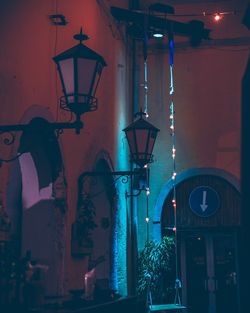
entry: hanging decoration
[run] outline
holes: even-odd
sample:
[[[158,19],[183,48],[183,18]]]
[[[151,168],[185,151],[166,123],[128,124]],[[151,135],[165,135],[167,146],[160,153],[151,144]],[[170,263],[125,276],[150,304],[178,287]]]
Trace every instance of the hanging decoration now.
[[[172,163],[172,173],[173,193],[172,204],[174,212],[174,222],[173,231],[175,235],[174,239],[175,243],[175,268],[176,272],[175,279],[175,292],[174,303],[168,304],[160,304],[152,305],[152,298],[150,286],[152,277],[149,275],[146,277],[147,281],[147,297],[146,301],[147,307],[149,312],[163,311],[172,310],[182,310],[187,308],[181,304],[180,290],[182,286],[179,274],[178,259],[177,236],[177,231],[176,192],[176,154],[175,131],[175,115],[174,92],[173,63],[174,57],[174,45],[173,32],[169,32],[168,36],[169,52],[170,79],[170,88],[169,92],[170,98],[170,103],[169,107],[170,115],[169,114],[170,122],[171,145]],[[147,95],[148,91],[147,84],[147,65],[145,56],[147,56],[144,49],[144,74],[145,92],[144,94],[145,96],[144,102],[145,106],[144,111],[146,114],[148,109],[147,102]],[[148,206],[148,197],[150,193],[149,189],[147,189],[147,214],[146,218],[147,228],[147,243],[149,239],[149,219],[148,215],[149,211]]]
[[[148,63],[147,59],[148,41],[148,34],[146,31],[145,33],[143,45],[143,49],[144,63],[144,85],[143,83],[144,89],[144,112],[147,119],[149,117],[148,112]]]
[[[146,119],[149,117],[148,110],[148,58],[147,60],[148,52],[148,38],[147,27],[145,24],[145,31],[143,45],[144,68],[144,84],[143,82],[144,90],[144,112]],[[146,191],[146,215],[145,220],[147,229],[146,230],[146,234],[147,232],[146,239],[148,243],[149,241],[149,221],[150,223],[149,214],[149,199],[150,191],[149,186],[147,183]],[[147,182],[148,182],[148,176],[147,178]],[[146,167],[148,166],[147,164]]]
[[[175,122],[175,114],[174,91],[174,83],[173,72],[174,50],[174,44],[173,33],[169,33],[168,37],[169,45],[169,55],[170,77],[170,88],[169,92],[170,98],[170,108],[169,106],[170,113],[169,117],[170,121],[171,146],[172,162],[172,179],[173,189],[172,187],[173,192],[172,203],[174,214],[174,224],[173,228],[175,243],[175,268],[176,272],[175,285],[175,291],[176,289],[174,303],[177,306],[181,306],[180,291],[182,287],[181,281],[179,278],[178,256],[177,237],[177,216],[176,193],[176,157]]]

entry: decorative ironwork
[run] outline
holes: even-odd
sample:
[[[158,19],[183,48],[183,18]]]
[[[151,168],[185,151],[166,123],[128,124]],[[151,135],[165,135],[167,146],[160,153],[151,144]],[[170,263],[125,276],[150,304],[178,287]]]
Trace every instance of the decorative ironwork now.
[[[121,179],[121,181],[123,184],[127,184],[129,182],[129,178],[138,177],[144,179],[149,176],[146,173],[150,170],[147,168],[136,168],[135,170],[131,171],[109,171],[111,172],[106,171],[102,171],[84,172],[80,177],[80,181],[86,179],[86,177],[96,178],[99,177],[111,176],[116,177],[114,181],[114,184],[117,180]]]
[[[125,176],[120,176],[117,178],[118,179],[116,180],[121,179],[121,181],[123,184],[127,184],[129,180],[129,175],[123,175]]]
[[[78,194],[80,198],[86,196],[86,192],[88,195],[90,191],[86,191],[86,187],[84,190],[84,185],[86,185],[88,180],[89,185],[88,190],[92,186],[97,184],[98,177],[114,177],[114,179],[109,183],[114,184],[119,180],[124,184],[126,184],[130,181],[132,181],[133,189],[137,190],[137,193],[133,194],[126,193],[126,197],[139,196],[142,190],[147,190],[148,185],[149,181],[149,168],[136,168],[130,171],[94,171],[90,172],[86,171],[79,177],[79,190]],[[105,191],[103,190],[99,190],[94,195],[90,195],[92,198]],[[79,201],[82,199],[78,199],[78,203]]]
[[[78,102],[83,104],[84,105],[74,104],[69,104],[70,102],[70,98],[73,98],[77,95],[71,94],[70,94],[66,96],[62,96],[60,99],[60,108],[66,111],[73,112],[77,112],[80,114],[82,114],[86,112],[92,112],[97,110],[98,108],[98,101],[96,97],[91,96],[84,94],[77,94]],[[81,110],[80,111],[80,112],[77,111]]]
[[[6,134],[10,134],[10,138],[6,137],[1,141],[4,144],[9,146],[15,142],[16,137],[13,132],[17,132],[36,133],[34,132],[40,133],[46,129],[50,132],[56,132],[57,137],[62,133],[64,129],[75,129],[78,135],[83,126],[82,121],[78,118],[73,122],[59,122],[51,123],[40,117],[35,117],[31,122],[27,124],[5,125],[0,125],[0,136]],[[0,165],[4,162],[11,162],[15,160],[21,156],[23,152],[18,152],[15,156],[8,158],[0,157]]]
[[[9,146],[13,145],[16,139],[16,137],[14,133],[8,130],[9,131],[0,130],[0,138],[1,136],[0,144],[7,145],[5,146]],[[5,162],[6,163],[11,162],[20,157],[21,153],[17,153],[17,154],[13,156],[6,158],[8,157],[0,157],[0,168],[3,162]],[[0,127],[1,129],[1,125]]]
[[[4,138],[0,141],[2,142],[6,145],[12,145],[14,143],[15,139],[15,134],[13,132],[9,131],[5,132],[6,131],[1,131],[0,134],[0,136],[5,136],[7,137],[2,137]]]

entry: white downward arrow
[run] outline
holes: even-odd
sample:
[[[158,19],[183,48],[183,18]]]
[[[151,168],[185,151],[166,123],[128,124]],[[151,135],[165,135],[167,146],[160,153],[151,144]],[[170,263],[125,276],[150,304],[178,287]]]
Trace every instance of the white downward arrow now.
[[[200,204],[200,206],[203,212],[205,212],[208,206],[206,203],[207,191],[203,191],[203,195],[202,204]]]

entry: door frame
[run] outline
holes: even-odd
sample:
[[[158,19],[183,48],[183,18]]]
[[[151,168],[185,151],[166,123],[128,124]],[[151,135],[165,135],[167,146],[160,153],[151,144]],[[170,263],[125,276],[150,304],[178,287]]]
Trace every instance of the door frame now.
[[[217,236],[231,236],[232,238],[235,249],[235,265],[237,276],[237,289],[236,293],[238,310],[239,310],[239,277],[238,244],[238,229],[232,228],[224,230],[214,229],[202,229],[198,228],[200,229],[195,229],[182,231],[179,237],[180,243],[179,242],[180,251],[179,256],[180,254],[180,269],[182,281],[182,301],[184,305],[188,306],[187,291],[187,282],[186,275],[187,271],[186,258],[186,239],[189,237],[200,236],[204,236],[206,239],[206,261],[207,276],[211,277],[215,277],[214,251],[213,242],[213,238]],[[216,306],[216,293],[209,293],[209,301],[211,304],[211,308],[208,312],[214,313]],[[214,281],[213,284],[217,284]],[[215,289],[217,287],[214,285]]]
[[[175,184],[177,185],[186,180],[193,177],[203,175],[213,175],[222,178],[228,182],[240,193],[240,183],[238,179],[232,174],[221,169],[215,168],[191,168],[187,170],[177,174]],[[173,189],[173,182],[170,178],[163,186],[157,198],[156,204],[153,209],[154,213],[152,231],[153,236],[154,240],[160,242],[162,238],[161,221],[162,210],[164,205],[165,200],[167,199],[168,195]]]

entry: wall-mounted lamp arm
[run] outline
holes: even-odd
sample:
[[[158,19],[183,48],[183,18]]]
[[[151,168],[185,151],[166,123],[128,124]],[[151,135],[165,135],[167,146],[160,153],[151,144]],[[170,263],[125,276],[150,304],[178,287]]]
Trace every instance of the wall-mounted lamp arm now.
[[[75,129],[77,134],[79,134],[80,130],[83,128],[83,124],[80,119],[77,119],[73,122],[63,122],[47,123],[47,127],[53,130],[73,129]],[[40,129],[40,125],[36,125],[32,123],[28,123],[30,124],[26,124],[6,125],[0,125],[0,134],[11,132],[31,130],[38,130]]]
[[[141,168],[135,168],[134,170],[124,171],[88,171],[83,173],[79,178],[79,181],[80,187],[86,177],[96,177],[94,178],[101,177],[116,177],[115,181],[114,179],[114,183],[119,179],[121,179],[121,182],[125,184],[129,182],[129,177],[133,183],[133,189],[138,190],[138,193],[134,194],[126,194],[127,197],[138,196],[141,192],[142,190],[146,190],[147,185],[148,187],[149,173],[149,168],[143,168],[145,167]]]
[[[94,171],[90,172],[85,172],[81,175],[84,176],[90,176],[94,177],[101,176],[132,176],[134,175],[133,171]]]
[[[15,132],[19,132],[28,133],[32,134],[37,133],[43,133],[44,131],[51,132],[56,132],[57,136],[61,134],[64,129],[75,129],[77,135],[79,134],[81,129],[83,128],[83,124],[78,115],[74,122],[49,122],[41,118],[34,118],[31,122],[27,124],[5,125],[0,125],[0,131],[1,143],[7,146],[11,145],[15,142],[16,138]],[[0,167],[2,163],[7,163],[11,162],[15,160],[21,156],[23,152],[20,152],[15,155],[8,158],[0,157]]]

